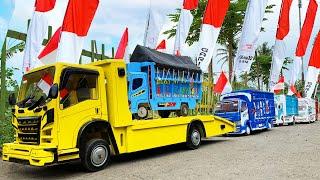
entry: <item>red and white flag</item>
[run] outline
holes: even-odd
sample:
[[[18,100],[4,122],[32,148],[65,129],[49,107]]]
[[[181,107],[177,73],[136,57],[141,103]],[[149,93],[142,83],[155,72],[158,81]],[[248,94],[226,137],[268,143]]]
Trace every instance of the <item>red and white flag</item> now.
[[[310,58],[308,70],[305,83],[305,95],[307,98],[311,98],[313,94],[314,93],[318,78],[320,66],[320,32],[319,32],[315,41],[311,56]]]
[[[47,95],[49,94],[50,89],[53,84],[53,77],[49,74],[48,73],[44,74],[41,78],[41,79],[37,84],[37,85],[43,92],[44,93]]]
[[[227,77],[224,72],[221,72],[221,73],[215,86],[214,85],[214,89],[213,91],[218,94],[224,94],[232,92],[232,87]]]
[[[282,5],[279,19],[277,32],[276,36],[276,40],[273,52],[273,56],[271,69],[270,76],[270,82],[269,86],[271,90],[277,83],[278,78],[280,74],[286,55],[287,48],[285,42],[285,40],[290,30],[290,12],[292,5],[293,0],[282,0]]]
[[[48,26],[48,12],[52,10],[55,6],[56,0],[36,0],[35,3],[35,8],[30,24],[27,35],[26,44],[24,52],[23,63],[23,71],[26,72],[34,68],[38,60],[37,57],[38,56],[40,52],[42,47],[42,43],[45,38],[47,34]]]
[[[179,21],[176,32],[176,37],[174,47],[174,54],[181,54],[181,52],[184,46],[189,33],[190,28],[193,22],[193,15],[191,14],[191,10],[193,10],[197,8],[198,6],[198,0],[184,0],[183,7],[183,8],[181,11]]]
[[[99,4],[99,0],[69,0],[66,12],[63,23],[59,46],[57,56],[57,61],[61,62],[74,63],[78,64],[81,54],[84,40],[87,35]]]
[[[36,67],[40,67],[40,66],[52,64],[56,62],[58,45],[59,45],[61,33],[61,31],[62,27],[58,28],[45,47],[39,55],[38,58],[39,59],[37,63],[36,62]]]
[[[258,39],[260,34],[265,11],[268,1],[269,0],[250,0],[248,3],[247,10],[246,10],[244,22],[242,32],[238,49],[234,64],[235,77],[239,77],[244,73],[249,72],[251,68],[251,66],[254,60],[255,52],[255,51],[257,47]]]
[[[166,51],[166,40],[162,40],[159,44],[156,49],[157,51],[165,53]]]
[[[275,94],[279,94],[280,93],[284,90],[285,86],[284,85],[285,81],[284,76],[280,76],[278,83],[273,87],[273,91]]]
[[[230,4],[230,0],[209,0],[205,11],[199,42],[199,53],[197,59],[197,66],[199,66],[200,67],[202,71],[207,71],[208,67],[213,56],[214,52],[223,22]]]
[[[126,52],[128,44],[129,35],[128,30],[128,28],[126,28],[119,43],[117,51],[115,57],[115,59],[124,59]]]
[[[309,43],[310,39],[313,29],[318,7],[318,3],[320,3],[320,0],[310,0],[308,7],[306,16],[298,42],[295,55],[296,55],[296,57],[294,61],[294,68],[292,68],[290,74],[291,74],[290,85],[294,85],[297,80],[300,73],[301,73],[302,63],[302,57],[305,55],[307,47]]]

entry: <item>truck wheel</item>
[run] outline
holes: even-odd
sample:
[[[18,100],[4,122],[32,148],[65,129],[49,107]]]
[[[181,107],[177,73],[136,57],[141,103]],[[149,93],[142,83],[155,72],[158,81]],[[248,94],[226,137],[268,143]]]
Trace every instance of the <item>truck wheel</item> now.
[[[188,148],[194,150],[194,149],[198,149],[200,147],[201,143],[201,134],[200,130],[197,126],[193,125],[192,125],[189,130],[187,137],[187,142],[186,144]]]
[[[80,149],[80,156],[81,162],[83,166],[87,171],[91,172],[95,172],[104,169],[108,164],[110,160],[110,150],[109,146],[105,140],[101,139],[91,139],[93,140],[88,141],[83,149]]]
[[[251,134],[251,130],[249,125],[247,125],[245,133],[246,135],[250,135]]]
[[[159,116],[162,118],[168,118],[170,116],[171,112],[172,111],[163,110],[162,111],[158,111]]]
[[[146,119],[148,116],[148,109],[144,106],[139,106],[138,109],[138,113],[134,114],[135,118],[140,119]]]
[[[184,116],[182,117],[188,116],[188,114],[189,108],[187,104],[182,104],[180,108],[181,109],[176,112],[177,116]]]

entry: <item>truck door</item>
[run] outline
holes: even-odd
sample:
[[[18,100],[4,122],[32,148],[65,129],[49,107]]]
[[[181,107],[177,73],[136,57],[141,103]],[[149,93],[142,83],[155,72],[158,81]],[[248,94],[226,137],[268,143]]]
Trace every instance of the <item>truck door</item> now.
[[[246,102],[242,101],[241,104],[240,110],[241,116],[241,121],[243,124],[247,123],[248,119],[249,121],[248,107]]]
[[[147,74],[145,73],[130,73],[129,76],[129,88],[128,86],[129,92],[129,99],[131,103],[131,109],[132,113],[137,113],[138,109],[138,106],[141,104],[149,104],[148,97],[148,93]]]
[[[101,102],[99,98],[99,89],[98,79],[100,74],[96,71],[85,70],[81,69],[70,68],[64,70],[61,76],[60,91],[60,106],[58,127],[59,125],[59,149],[67,149],[74,148],[73,146],[77,139],[78,132],[80,127],[87,122],[91,121],[94,119],[101,119]]]

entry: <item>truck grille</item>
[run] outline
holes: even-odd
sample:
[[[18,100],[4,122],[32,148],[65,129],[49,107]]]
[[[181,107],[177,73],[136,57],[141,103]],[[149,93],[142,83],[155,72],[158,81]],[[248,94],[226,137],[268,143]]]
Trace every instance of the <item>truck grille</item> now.
[[[39,144],[40,142],[40,131],[41,121],[41,117],[27,117],[23,118],[17,118],[18,124],[19,133],[18,131],[18,137],[22,143],[35,144]]]

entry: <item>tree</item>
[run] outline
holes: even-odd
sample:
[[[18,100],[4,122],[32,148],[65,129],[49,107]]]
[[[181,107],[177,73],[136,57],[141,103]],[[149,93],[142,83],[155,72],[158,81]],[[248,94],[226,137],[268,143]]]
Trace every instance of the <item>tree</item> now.
[[[264,42],[262,45],[257,48],[256,55],[256,59],[253,63],[251,67],[250,73],[248,73],[246,78],[251,82],[257,82],[257,87],[259,90],[263,90],[263,86],[268,87],[270,76],[270,72],[272,60],[272,56],[273,52],[271,47],[269,47],[267,42]],[[282,69],[284,70],[288,70],[287,65],[293,62],[290,58],[286,58]]]
[[[241,32],[245,14],[248,1],[246,0],[231,0],[231,3],[223,24],[218,41],[218,43],[224,46],[227,53],[227,57],[226,55],[223,60],[228,62],[229,74],[229,78],[231,81],[232,77],[233,64],[240,32]],[[191,11],[194,17],[194,21],[190,29],[189,35],[186,42],[188,45],[192,45],[195,42],[199,41],[200,32],[202,21],[202,17],[208,0],[199,0],[199,6],[197,10]],[[177,23],[179,20],[181,9],[177,9],[177,12],[169,15],[170,21]],[[177,25],[174,25],[171,29],[164,32],[164,34],[168,35],[168,38],[172,38],[176,35],[176,31]],[[276,5],[269,5],[266,10],[266,13],[272,13],[272,8]]]

